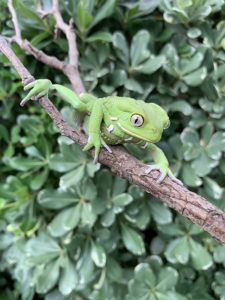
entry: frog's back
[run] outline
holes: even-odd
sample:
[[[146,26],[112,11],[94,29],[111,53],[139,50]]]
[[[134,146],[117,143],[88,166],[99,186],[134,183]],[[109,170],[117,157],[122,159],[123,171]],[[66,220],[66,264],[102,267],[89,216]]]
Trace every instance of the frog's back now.
[[[130,108],[129,111],[131,108],[132,107],[139,106],[140,102],[145,102],[141,100],[136,100],[132,98],[128,97],[112,96],[108,96],[108,97],[101,98],[102,102],[103,101],[104,106],[108,108],[109,109],[113,109],[113,107],[119,107],[123,109],[121,110],[127,110],[124,108]]]

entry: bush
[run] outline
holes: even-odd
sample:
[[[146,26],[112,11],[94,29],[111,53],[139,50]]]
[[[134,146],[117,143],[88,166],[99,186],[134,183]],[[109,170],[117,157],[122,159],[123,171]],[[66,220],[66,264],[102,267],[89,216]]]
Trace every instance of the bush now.
[[[30,103],[21,109],[19,102],[25,94],[19,76],[6,58],[0,53],[0,108],[1,112],[0,137],[0,211],[1,215],[0,228],[0,299],[19,299],[27,300],[36,299],[56,300],[101,299],[162,299],[174,300],[225,299],[224,247],[220,245],[205,232],[167,207],[157,199],[137,187],[114,175],[104,166],[94,165],[90,156],[82,151],[81,147],[67,138],[59,136],[59,131],[39,105]],[[61,1],[60,9],[65,21],[74,20],[77,37],[77,44],[80,56],[80,72],[87,91],[99,97],[111,94],[156,102],[169,112],[171,124],[159,144],[168,157],[172,170],[192,190],[205,197],[224,211],[225,141],[225,39],[224,0],[138,1],[117,1],[113,0],[77,1]],[[59,32],[56,38],[54,34],[55,19],[50,15],[43,19],[36,13],[37,7],[35,0],[14,0],[13,3],[17,13],[23,38],[31,41],[32,45],[62,60],[67,61],[68,46],[65,36]],[[23,50],[16,44],[12,44],[13,49],[24,64],[36,78],[45,78],[70,87],[68,80],[61,72],[41,63]],[[1,35],[14,36],[14,28],[5,0],[0,5]],[[75,127],[72,109],[59,99],[53,99],[66,120]],[[129,151],[147,163],[150,159],[147,151],[128,145]],[[46,11],[51,7],[51,2],[43,0]]]

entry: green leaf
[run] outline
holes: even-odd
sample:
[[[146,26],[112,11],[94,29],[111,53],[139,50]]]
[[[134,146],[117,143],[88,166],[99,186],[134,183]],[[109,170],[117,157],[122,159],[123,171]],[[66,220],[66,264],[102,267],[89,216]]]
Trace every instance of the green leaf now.
[[[197,52],[197,53],[193,55],[190,59],[185,59],[181,60],[180,67],[182,76],[183,75],[184,75],[194,71],[195,70],[199,68],[204,58],[204,56],[201,52]]]
[[[132,219],[135,223],[138,228],[142,230],[144,230],[147,226],[150,221],[150,217],[151,213],[149,209],[147,204],[146,203],[142,203],[144,204],[140,206],[142,207],[139,207],[139,211],[138,213],[134,215],[131,213],[127,219],[129,222]],[[127,214],[125,214],[125,217],[127,217]]]
[[[201,35],[201,31],[200,29],[196,27],[193,27],[189,29],[187,33],[187,34],[189,38],[194,39],[200,36]]]
[[[62,272],[60,276],[59,285],[59,291],[64,295],[69,295],[76,287],[78,283],[78,275],[73,261],[71,260],[66,256],[63,264],[63,268]]]
[[[124,85],[127,79],[127,74],[124,70],[120,69],[118,69],[114,71],[112,75],[111,73],[109,76],[109,79],[108,79],[111,86],[112,84],[113,88],[118,88],[116,87],[122,86]]]
[[[90,203],[82,203],[82,212],[81,214],[82,224],[87,226],[92,227],[95,221],[97,216],[94,213],[92,209],[92,207]]]
[[[165,255],[168,261],[175,264],[176,263],[178,262],[182,264],[187,264],[189,257],[189,249],[188,242],[186,237],[181,237],[183,238],[178,238],[174,240],[173,240],[169,243],[165,252]]]
[[[80,27],[80,29],[85,29],[89,23],[90,23],[93,18],[83,7],[81,2],[79,2],[77,6],[77,15]]]
[[[34,168],[39,168],[43,166],[44,164],[44,162],[37,159],[26,157],[21,156],[17,156],[17,157],[10,158],[5,160],[6,163],[10,165],[10,167],[16,170],[23,171],[27,171]]]
[[[38,276],[36,284],[36,289],[37,293],[45,294],[46,293],[54,287],[58,280],[59,274],[59,268],[60,266],[59,259],[57,260],[55,260],[47,264],[44,268],[43,272]]]
[[[211,197],[215,199],[220,199],[222,196],[223,192],[223,188],[221,188],[217,182],[208,177],[204,177],[206,178],[203,178],[204,186],[204,188],[207,194]]]
[[[44,207],[46,208],[55,209],[60,209],[65,207],[71,204],[74,204],[79,201],[78,196],[69,191],[65,191],[64,189],[60,189],[60,188],[56,190],[51,189],[47,189],[43,190],[38,194],[38,198],[37,199],[39,204]]]
[[[192,106],[187,102],[183,100],[177,100],[179,101],[175,101],[168,105],[168,110],[171,111],[178,111],[182,113],[187,116],[191,115],[193,111]]]
[[[169,209],[164,205],[158,201],[153,201],[155,200],[149,202],[149,204],[151,213],[155,221],[159,224],[166,224],[171,222],[172,220],[172,215]]]
[[[135,277],[135,278],[139,284],[140,282],[144,284],[145,284],[145,289],[146,287],[150,288],[154,288],[156,283],[156,279],[154,274],[152,270],[149,266],[149,265],[145,263],[141,263],[136,266],[134,271]]]
[[[206,77],[207,75],[207,71],[206,67],[203,67],[183,77],[183,80],[190,86],[194,86],[192,87],[199,86],[201,84]]]
[[[35,175],[34,174],[34,179],[31,180],[30,185],[31,189],[35,190],[39,190],[45,182],[48,176],[49,172],[48,168],[44,168],[39,174]]]
[[[116,176],[113,183],[112,192],[112,197],[114,197],[118,195],[120,195],[120,194],[125,192],[127,187],[127,182],[126,180],[121,178],[118,176]]]
[[[225,249],[223,245],[220,245],[216,247],[214,251],[213,255],[215,262],[224,264],[225,266]]]
[[[84,175],[85,169],[86,168],[82,165],[67,173],[60,178],[60,187],[66,189],[77,184],[79,182],[80,182]]]
[[[133,79],[127,79],[125,83],[125,88],[128,90],[136,92],[141,94],[143,93],[143,89],[140,83],[137,81]]]
[[[114,223],[115,219],[115,214],[113,210],[111,209],[107,210],[101,217],[101,222],[102,226],[107,227],[111,226]]]
[[[92,240],[91,245],[91,256],[93,260],[96,265],[96,266],[101,267],[101,268],[105,266],[106,262],[106,255],[104,250],[102,246],[96,243]]]
[[[49,161],[49,167],[53,170],[55,170],[59,172],[65,172],[70,170],[77,166],[78,166],[79,163],[76,160],[72,161],[65,157],[61,154],[52,154]]]
[[[100,31],[90,36],[85,40],[88,42],[92,42],[99,41],[108,42],[112,42],[113,38],[112,34],[111,34],[108,32]]]
[[[166,234],[170,236],[182,236],[184,235],[184,231],[180,227],[178,224],[172,223],[171,224],[163,225],[158,226],[160,230],[161,231]]]
[[[166,61],[166,57],[162,55],[161,55],[154,57],[150,58],[143,64],[139,65],[134,68],[135,71],[145,74],[151,74],[157,71]]]
[[[90,177],[94,177],[94,174],[99,170],[101,165],[98,163],[96,164],[92,161],[91,161],[87,164],[86,168],[87,172]]]
[[[218,160],[221,156],[221,152],[224,151],[225,151],[225,133],[223,132],[216,132],[212,137],[208,145],[207,146],[206,151],[209,156],[213,159]]]
[[[81,255],[77,263],[79,275],[79,283],[82,284],[87,284],[91,279],[93,275],[94,269],[94,265],[93,261],[91,257],[91,252],[90,243],[86,243],[85,247],[86,248],[82,249]]]
[[[158,283],[156,287],[157,289],[161,291],[165,291],[171,289],[176,285],[178,278],[178,274],[176,270],[174,268],[170,267],[165,267],[167,268],[162,268],[159,273],[158,278]]]
[[[122,237],[124,244],[128,250],[134,254],[139,255],[140,255],[144,254],[145,250],[144,243],[142,237],[134,230],[130,227],[122,223],[121,224],[121,231]]]
[[[224,299],[225,291],[225,283],[224,285],[225,279],[225,274],[221,272],[216,272],[215,274],[215,278],[216,282],[215,280],[212,285],[213,289],[214,290],[216,295],[220,296],[220,300],[224,300],[225,298]]]
[[[26,261],[29,265],[33,266],[34,265],[44,264],[59,256],[61,252],[61,248],[59,246],[57,242],[44,232],[41,232],[38,237],[30,239],[27,244],[26,251]]]
[[[42,32],[37,35],[31,40],[31,44],[34,46],[36,46],[45,39],[50,36],[50,33],[45,31],[43,32]]]
[[[44,158],[43,156],[38,149],[34,146],[28,146],[30,147],[26,147],[25,151],[28,155],[39,159],[39,160],[43,160]]]
[[[34,24],[38,25],[38,27],[45,30],[47,29],[45,23],[42,18],[41,18],[34,12],[22,3],[21,1],[17,0],[13,0],[13,5],[16,9],[18,15],[25,17],[25,19],[28,18],[30,22],[30,24],[31,28],[33,23]]]
[[[107,256],[106,267],[107,272],[107,276],[113,281],[120,283],[123,277],[123,274],[122,269],[120,265],[115,259],[110,256]]]
[[[126,193],[121,193],[123,194],[120,194],[114,197],[113,199],[113,203],[117,206],[122,206],[122,207],[127,205],[131,203],[133,200],[132,196]]]
[[[120,59],[121,60],[126,64],[124,65],[128,65],[129,59],[129,51],[128,47],[127,42],[124,35],[120,32],[115,32],[113,35],[113,45],[116,51],[117,55]]]
[[[203,141],[204,141],[204,145],[207,145],[209,143],[213,133],[214,129],[212,123],[209,122],[208,121],[202,129],[201,133]]]
[[[150,249],[151,253],[154,255],[158,255],[162,253],[165,248],[165,243],[163,239],[157,236],[153,238],[151,242]]]
[[[54,218],[48,226],[48,229],[52,236],[57,237],[64,235],[67,232],[75,228],[77,225],[80,219],[81,215],[81,204],[77,204],[77,205],[63,210],[57,215]]]
[[[198,243],[193,240],[194,239],[189,239],[190,245],[190,254],[192,261],[193,267],[197,270],[206,270],[211,267],[213,263],[212,258],[206,249]]]
[[[89,178],[85,178],[81,183],[79,186],[76,186],[76,190],[79,195],[81,199],[82,201],[82,199],[86,201],[89,200],[89,201],[93,201],[96,197],[97,194],[96,187],[93,181]]]
[[[95,15],[89,27],[90,28],[94,26],[102,20],[110,16],[114,11],[116,3],[116,0],[106,0],[104,3],[98,10],[95,14]]]
[[[162,293],[160,292],[156,292],[156,294],[157,300],[169,300],[167,299],[172,300],[187,300],[187,297],[184,296],[175,292],[176,291],[167,291]],[[156,299],[151,299],[154,300]],[[212,300],[211,298],[210,300]]]
[[[181,137],[183,144],[185,144],[185,149],[184,156],[186,160],[190,160],[199,156],[202,151],[199,140],[199,137],[196,131],[190,128],[186,127],[184,131],[182,132]]]
[[[148,58],[150,55],[150,53],[148,49],[147,49],[150,38],[150,35],[148,31],[146,30],[140,30],[133,38],[132,40],[130,52],[131,66],[134,67],[138,65]]]
[[[6,141],[4,142],[9,142],[9,133],[5,126],[4,127],[1,123],[0,125],[0,140],[2,138]]]
[[[210,173],[211,169],[218,165],[218,161],[214,160],[209,157],[208,156],[206,152],[202,152],[198,158],[193,161],[192,166],[193,167],[195,171],[198,176],[204,176]]]

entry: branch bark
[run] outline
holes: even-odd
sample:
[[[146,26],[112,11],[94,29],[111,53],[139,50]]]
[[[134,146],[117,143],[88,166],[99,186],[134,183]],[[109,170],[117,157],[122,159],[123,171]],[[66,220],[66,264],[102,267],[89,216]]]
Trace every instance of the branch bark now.
[[[222,244],[225,245],[225,213],[213,205],[204,198],[190,191],[189,190],[173,181],[168,177],[160,184],[156,183],[156,179],[159,175],[159,173],[156,169],[149,174],[145,174],[146,166],[131,155],[121,146],[111,146],[113,151],[114,152],[110,153],[104,149],[101,149],[99,157],[99,162],[109,167],[112,172],[143,188],[146,192],[150,193],[164,202],[170,207],[174,209],[211,234],[211,236],[217,240]],[[48,99],[47,94],[39,99],[39,103],[47,112],[53,121],[58,127],[61,134],[68,137],[83,147],[87,143],[87,139],[79,133],[74,130],[63,118],[52,102]],[[33,77],[23,65],[9,46],[4,38],[0,36],[0,51],[6,55],[16,69],[21,77],[24,86],[35,79]],[[89,152],[94,156],[94,149]]]
[[[47,14],[52,14],[56,21],[56,27],[60,29],[66,36],[68,42],[69,50],[69,63],[65,63],[54,56],[47,55],[47,54],[33,46],[29,41],[22,39],[18,21],[16,13],[12,3],[12,0],[8,0],[8,7],[12,15],[12,19],[15,29],[15,36],[6,39],[10,42],[15,42],[25,51],[27,51],[33,55],[37,59],[43,63],[60,70],[65,74],[70,81],[75,92],[79,95],[85,92],[85,89],[81,80],[78,68],[78,53],[76,43],[76,36],[73,28],[71,21],[69,25],[64,22],[60,13],[59,10],[58,0],[53,0],[53,5],[51,10]],[[43,12],[40,7],[39,10],[43,16]]]

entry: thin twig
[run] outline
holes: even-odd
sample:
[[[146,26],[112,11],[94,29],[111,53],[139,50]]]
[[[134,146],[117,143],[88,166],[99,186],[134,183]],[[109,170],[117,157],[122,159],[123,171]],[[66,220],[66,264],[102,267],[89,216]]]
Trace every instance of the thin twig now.
[[[8,6],[10,11],[12,15],[12,22],[13,22],[16,34],[15,37],[16,40],[22,40],[21,33],[19,26],[19,25],[16,13],[13,7],[12,0],[8,0]]]
[[[69,62],[68,64],[60,60],[54,56],[47,55],[47,54],[33,46],[29,41],[22,39],[16,12],[12,4],[12,0],[8,0],[8,6],[10,11],[12,15],[12,19],[15,29],[16,34],[12,37],[6,39],[10,42],[16,42],[23,50],[28,52],[34,56],[37,59],[43,63],[60,70],[67,76],[70,81],[75,92],[79,95],[85,92],[85,89],[82,82],[79,74],[78,65],[78,53],[76,43],[76,36],[73,30],[71,21],[68,26],[63,20],[59,10],[58,0],[53,0],[53,6],[51,10],[46,14],[51,14],[55,17],[56,21],[56,28],[59,28],[66,36],[68,42],[69,48]],[[44,12],[39,4],[39,6],[43,16]]]
[[[225,213],[217,208],[205,199],[173,181],[168,176],[160,185],[156,181],[160,173],[156,170],[147,175],[145,174],[146,166],[131,155],[122,146],[112,146],[113,153],[110,153],[104,149],[101,149],[99,157],[99,162],[109,167],[112,172],[143,188],[147,192],[152,194],[166,203],[170,207],[174,209],[211,234],[212,237],[218,240],[221,244],[225,245]],[[61,134],[68,137],[83,147],[87,143],[87,139],[76,131],[66,122],[53,104],[48,98],[47,94],[39,99],[39,103],[47,112],[59,129]],[[18,72],[21,77],[24,84],[33,80],[33,78],[16,56],[14,52],[10,48],[4,38],[0,36],[0,51],[6,55]],[[94,151],[93,149],[89,152],[94,156]]]

